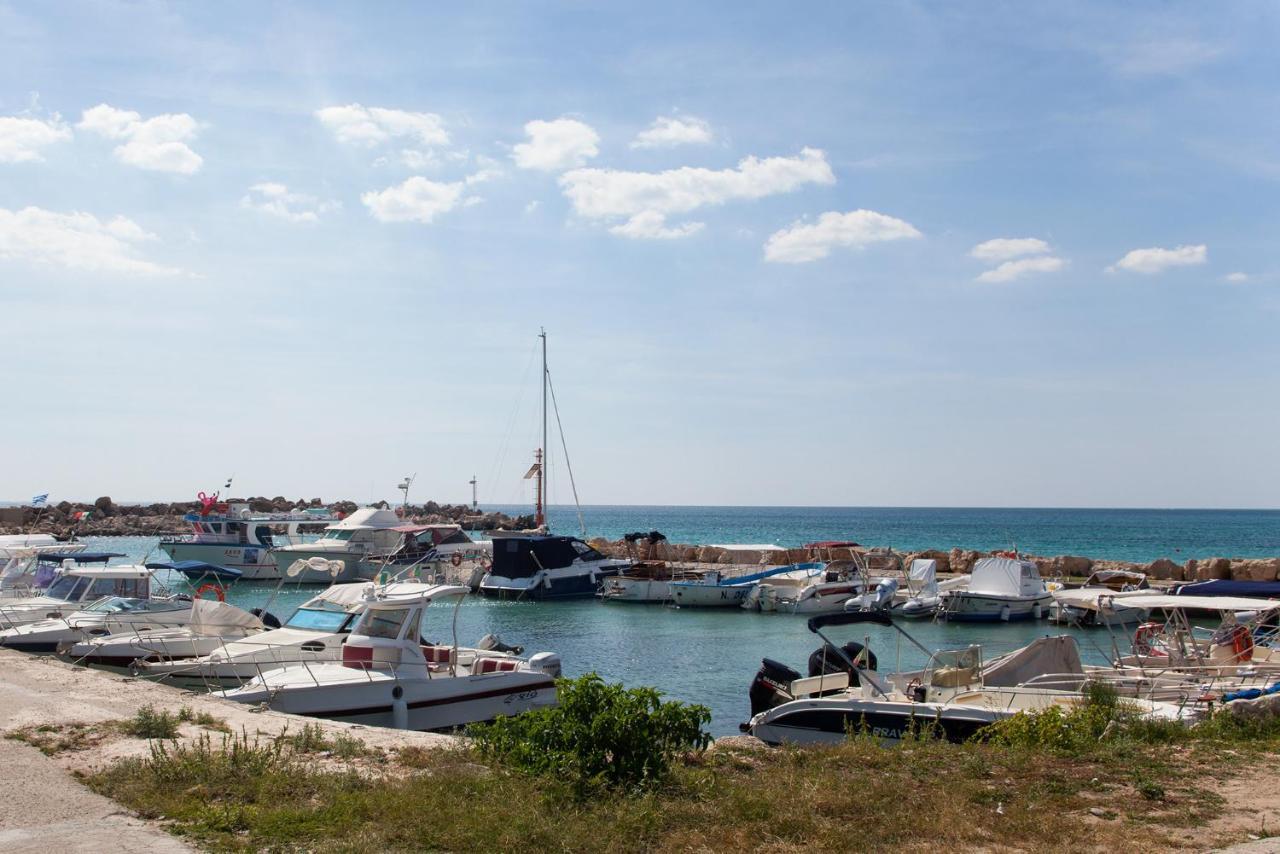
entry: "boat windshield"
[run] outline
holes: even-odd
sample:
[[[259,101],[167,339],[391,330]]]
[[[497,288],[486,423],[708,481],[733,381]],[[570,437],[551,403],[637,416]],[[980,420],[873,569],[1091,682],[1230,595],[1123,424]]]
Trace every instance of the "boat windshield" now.
[[[320,606],[316,607],[306,606],[296,610],[286,623],[286,627],[313,631],[336,632],[344,630],[348,625],[352,615],[342,610],[334,610]]]
[[[118,613],[148,610],[148,600],[143,599],[119,597],[108,597],[97,601],[83,609],[85,612],[96,613]]]
[[[366,611],[353,633],[375,638],[395,639],[399,636],[400,630],[410,612],[409,608],[377,608]]]
[[[78,601],[90,582],[88,578],[81,576],[64,575],[53,583],[44,594],[49,597],[67,601]]]
[[[356,532],[355,530],[336,530],[327,532],[323,538],[324,540],[339,541],[350,541]]]

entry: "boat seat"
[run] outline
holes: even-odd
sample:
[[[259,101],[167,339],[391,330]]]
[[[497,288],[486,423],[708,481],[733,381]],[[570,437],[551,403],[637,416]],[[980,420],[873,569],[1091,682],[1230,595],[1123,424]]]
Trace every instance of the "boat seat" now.
[[[449,665],[453,663],[453,656],[454,648],[446,646],[439,646],[423,644],[421,647],[425,660],[430,664],[438,664]]]
[[[485,657],[476,659],[472,666],[471,671],[474,674],[480,674],[515,671],[519,665],[519,661],[512,659]]]
[[[850,683],[849,674],[845,670],[840,672],[808,677],[795,680],[791,683],[790,692],[793,697],[810,696],[847,689]]]
[[[342,645],[342,666],[365,670],[370,669],[373,664],[373,649],[369,647]]]

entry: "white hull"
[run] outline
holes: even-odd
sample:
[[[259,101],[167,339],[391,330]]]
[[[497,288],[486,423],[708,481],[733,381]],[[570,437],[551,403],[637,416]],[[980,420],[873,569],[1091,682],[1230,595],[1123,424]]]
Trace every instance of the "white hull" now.
[[[755,584],[732,585],[685,584],[669,585],[673,600],[678,607],[740,607],[754,588]]]
[[[963,591],[947,594],[939,615],[950,621],[987,622],[1005,622],[1040,618],[1046,615],[1053,600],[1050,593],[1032,597],[1010,596]]]
[[[190,686],[235,687],[257,678],[263,673],[302,663],[327,663],[339,660],[347,635],[281,629],[255,637],[224,644],[202,659],[142,664],[138,675]]]
[[[336,664],[304,668],[291,668],[265,675],[262,681],[225,694],[227,698],[250,704],[264,702],[273,710],[366,725],[396,727],[393,690],[398,687],[403,691],[407,730],[443,730],[554,705],[557,697],[553,678],[541,672],[519,671],[450,677],[442,674],[429,679],[399,678],[384,672],[363,672]]]
[[[281,575],[271,551],[267,548],[250,546],[231,546],[213,543],[179,542],[169,542],[161,544],[161,549],[167,553],[173,561],[194,560],[237,569],[242,572],[241,579],[246,581],[277,580]]]
[[[602,588],[602,598],[607,601],[617,601],[651,603],[664,603],[672,600],[670,580],[641,579],[618,576],[606,580]]]
[[[138,662],[162,662],[187,660],[210,654],[245,636],[233,637],[194,633],[186,627],[103,638],[77,643],[62,654],[66,659],[76,664],[123,668],[128,668]]]

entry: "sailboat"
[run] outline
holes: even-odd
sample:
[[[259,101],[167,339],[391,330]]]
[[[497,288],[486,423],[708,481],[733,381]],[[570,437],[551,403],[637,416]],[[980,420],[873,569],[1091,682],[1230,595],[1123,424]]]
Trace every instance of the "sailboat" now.
[[[550,535],[545,515],[548,408],[548,392],[554,408],[555,400],[547,364],[547,336],[544,328],[540,333],[542,357],[542,447],[535,450],[534,462],[524,477],[535,481],[535,529],[531,532],[494,532],[492,544],[492,563],[479,584],[479,592],[486,597],[537,601],[545,599],[583,598],[595,596],[606,579],[631,566],[631,560],[611,558],[599,552],[579,537]],[[566,463],[576,504],[577,494],[566,452]],[[585,537],[585,530],[579,505],[579,519]],[[557,424],[560,416],[556,407]]]

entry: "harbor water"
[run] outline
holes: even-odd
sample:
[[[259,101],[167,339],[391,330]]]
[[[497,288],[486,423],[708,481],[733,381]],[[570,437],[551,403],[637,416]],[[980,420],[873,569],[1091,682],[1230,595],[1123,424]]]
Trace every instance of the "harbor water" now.
[[[840,509],[828,511],[793,508],[612,508],[585,508],[589,534],[615,537],[628,530],[661,530],[677,542],[771,542],[795,546],[807,540],[853,538],[865,543],[899,548],[944,547],[990,548],[1005,545],[992,532],[1017,527],[1019,548],[1044,554],[1071,553],[1144,561],[1182,548],[1181,556],[1280,554],[1276,533],[1280,514],[1272,511],[1105,511]],[[717,736],[732,734],[748,716],[747,689],[764,656],[804,670],[808,656],[820,643],[800,615],[749,613],[736,608],[700,610],[590,600],[540,603],[495,601],[469,596],[458,609],[457,642],[469,646],[491,632],[531,653],[550,650],[561,655],[567,677],[592,672],[630,686],[653,686],[671,698],[708,705],[712,713],[711,732]],[[1123,639],[1103,629],[1074,630],[1034,621],[1008,624],[903,623],[906,629],[927,647],[934,650],[981,644],[988,656],[1006,652],[1045,634],[1073,633],[1086,663],[1104,663]],[[922,655],[885,626],[862,626],[831,630],[834,641],[867,640],[885,670],[917,668],[925,663]],[[267,607],[282,620],[319,588],[243,582],[232,586],[227,599],[244,607]],[[150,537],[85,538],[91,548],[125,553],[131,560],[165,560]],[[422,635],[432,641],[452,642],[452,609],[443,608],[428,616]],[[554,507],[551,518],[554,530],[572,531],[578,522],[573,511]],[[1183,544],[1161,552],[1159,542]]]

